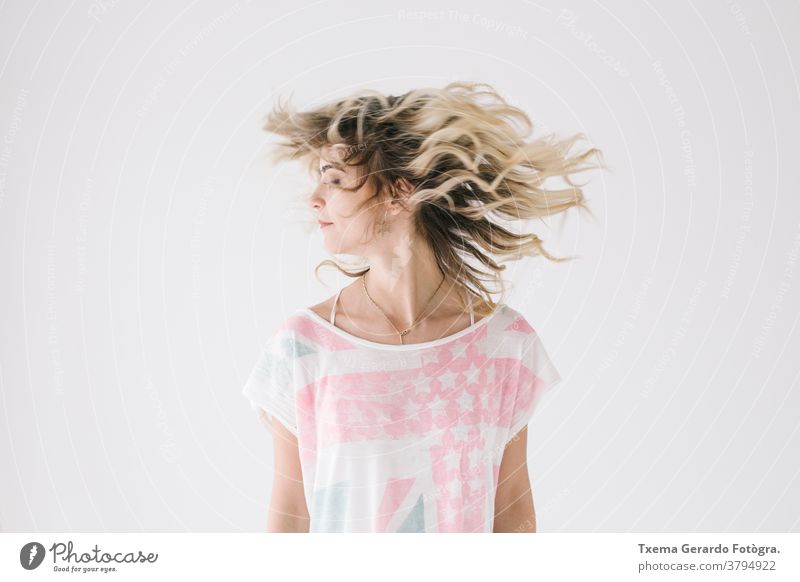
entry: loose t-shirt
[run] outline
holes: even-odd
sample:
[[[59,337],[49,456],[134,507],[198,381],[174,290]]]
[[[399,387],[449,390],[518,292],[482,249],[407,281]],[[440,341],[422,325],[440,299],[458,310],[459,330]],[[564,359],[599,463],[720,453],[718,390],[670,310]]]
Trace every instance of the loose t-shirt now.
[[[242,392],[267,425],[274,415],[297,439],[311,532],[492,532],[495,494],[505,445],[528,423],[543,391],[562,380],[535,330],[521,314],[503,303],[496,310],[459,332],[437,340],[414,344],[390,345],[359,338],[340,329],[308,308],[299,309],[286,318],[265,344]]]

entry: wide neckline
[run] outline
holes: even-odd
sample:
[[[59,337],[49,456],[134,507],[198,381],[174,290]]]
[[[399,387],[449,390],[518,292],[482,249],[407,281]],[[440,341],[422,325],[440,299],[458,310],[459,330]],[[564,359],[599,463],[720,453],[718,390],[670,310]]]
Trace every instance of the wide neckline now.
[[[365,339],[351,334],[334,325],[328,320],[324,318],[309,308],[299,308],[298,312],[307,316],[327,329],[354,343],[377,349],[393,351],[405,351],[417,349],[423,349],[440,346],[458,339],[469,334],[487,323],[492,319],[506,306],[504,303],[499,303],[493,312],[460,331],[436,340],[410,344],[385,344]]]

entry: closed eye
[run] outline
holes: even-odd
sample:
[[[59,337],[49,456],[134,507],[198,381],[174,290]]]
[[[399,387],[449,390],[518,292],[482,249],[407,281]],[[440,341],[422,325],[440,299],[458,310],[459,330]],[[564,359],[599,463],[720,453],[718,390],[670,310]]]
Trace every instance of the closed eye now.
[[[317,180],[321,180],[326,171],[330,169],[335,169],[332,165],[327,165],[320,169],[316,169],[313,171],[315,176]],[[341,180],[337,178],[338,179],[332,179],[324,183],[330,185],[337,185],[335,186],[341,185]]]

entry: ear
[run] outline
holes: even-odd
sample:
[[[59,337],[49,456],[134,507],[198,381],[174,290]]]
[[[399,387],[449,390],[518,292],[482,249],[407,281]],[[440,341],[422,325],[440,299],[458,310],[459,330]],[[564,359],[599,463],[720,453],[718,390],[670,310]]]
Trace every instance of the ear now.
[[[408,198],[414,191],[414,187],[409,181],[401,177],[393,179],[394,191],[388,201],[388,207],[387,211],[395,215],[403,211],[409,211]]]
[[[395,186],[404,199],[409,196],[413,193],[414,189],[413,185],[407,180],[404,178],[400,177],[395,179]]]

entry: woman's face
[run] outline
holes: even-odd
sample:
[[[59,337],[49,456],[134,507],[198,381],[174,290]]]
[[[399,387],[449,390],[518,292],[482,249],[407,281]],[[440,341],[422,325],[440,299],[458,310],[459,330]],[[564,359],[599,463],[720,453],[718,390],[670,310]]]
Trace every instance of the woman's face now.
[[[326,248],[332,254],[350,254],[366,256],[366,247],[372,232],[372,226],[378,211],[376,206],[368,204],[362,208],[364,201],[374,196],[374,189],[369,182],[364,183],[358,190],[352,191],[342,189],[342,187],[355,188],[363,179],[365,170],[361,167],[347,166],[340,161],[342,157],[339,150],[326,146],[321,150],[318,172],[319,181],[308,202],[316,212]]]

